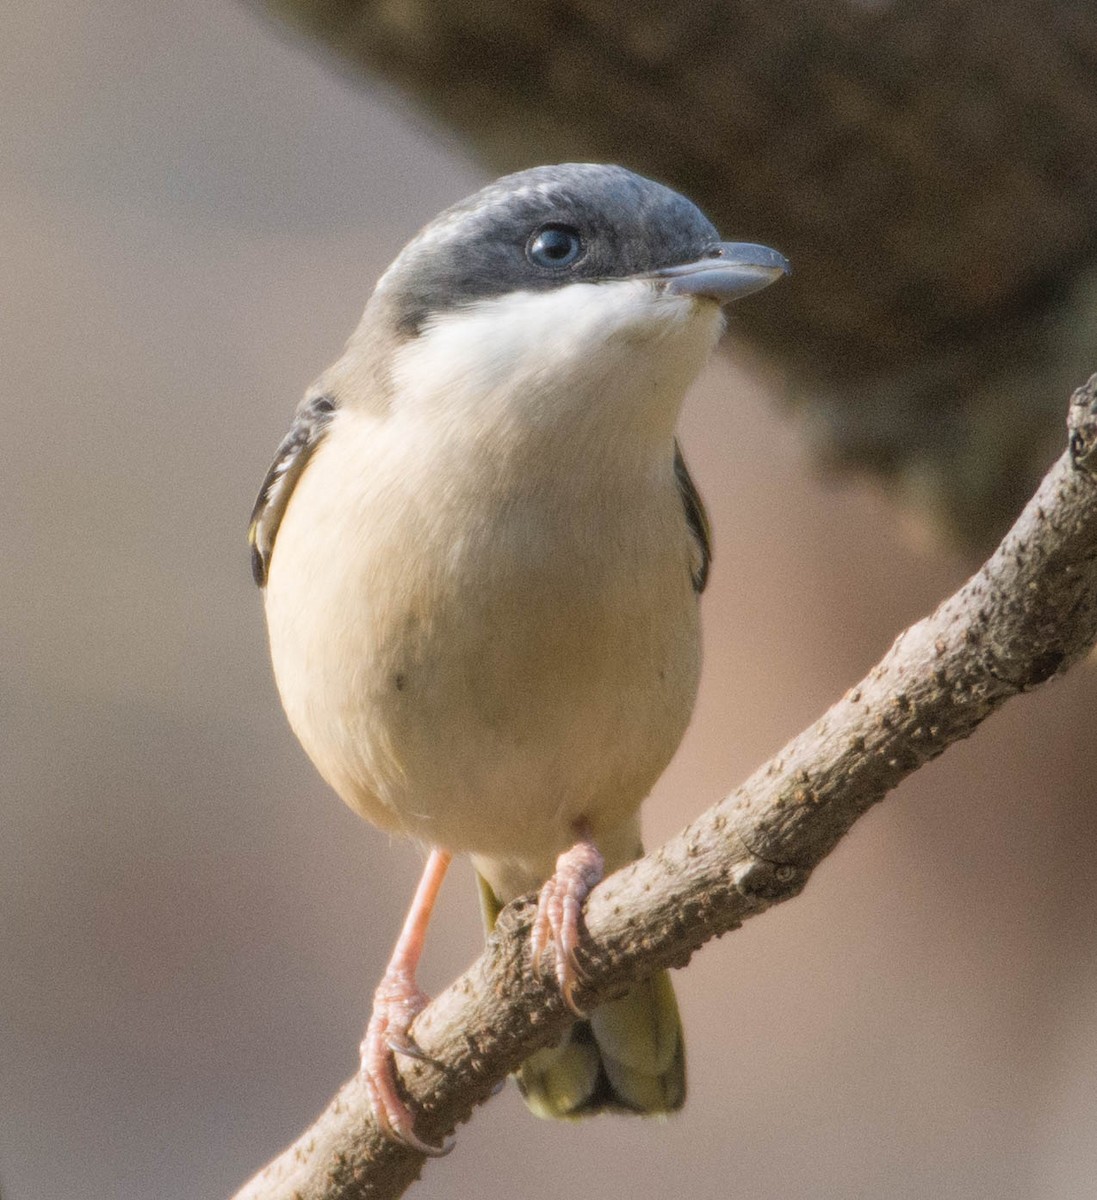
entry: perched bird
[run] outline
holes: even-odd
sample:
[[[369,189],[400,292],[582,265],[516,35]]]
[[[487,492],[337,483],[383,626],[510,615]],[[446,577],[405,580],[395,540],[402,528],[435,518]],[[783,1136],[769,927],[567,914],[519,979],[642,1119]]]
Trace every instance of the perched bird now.
[[[429,915],[452,853],[471,854],[489,927],[508,900],[540,888],[531,949],[535,970],[547,958],[572,1008],[582,902],[602,876],[641,855],[638,807],[678,746],[694,705],[700,662],[698,604],[711,560],[707,518],[674,438],[684,393],[708,358],[724,326],[721,305],[765,286],[789,270],[783,256],[763,246],[722,242],[709,220],[684,196],[614,165],[564,164],[510,174],[441,214],[408,244],[381,278],[343,355],[308,391],[261,487],[249,530],[255,576],[263,589],[275,678],[290,724],[322,776],[347,804],[371,822],[431,848],[425,871],[382,982],[362,1047],[362,1068],[378,1120],[388,1134],[429,1154],[396,1087],[392,1053],[416,1053],[410,1025],[427,1001],[414,980]],[[535,1113],[568,1118],[604,1108],[661,1114],[680,1108],[686,1091],[681,1027],[670,981],[664,972],[577,1021],[560,1045],[536,1053],[518,1073],[522,1091]]]

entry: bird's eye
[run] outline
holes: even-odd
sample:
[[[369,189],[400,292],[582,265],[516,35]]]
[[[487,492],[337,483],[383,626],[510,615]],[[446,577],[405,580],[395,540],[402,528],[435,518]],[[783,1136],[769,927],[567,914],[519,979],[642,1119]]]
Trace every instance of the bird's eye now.
[[[539,229],[530,237],[526,251],[527,257],[532,264],[543,269],[558,270],[570,266],[580,258],[584,249],[579,232],[571,226],[560,224],[550,224]]]

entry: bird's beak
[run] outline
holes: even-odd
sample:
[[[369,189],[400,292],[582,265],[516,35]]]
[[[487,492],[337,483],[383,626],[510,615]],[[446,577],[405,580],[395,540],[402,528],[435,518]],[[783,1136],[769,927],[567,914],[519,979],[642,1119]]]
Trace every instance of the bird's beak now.
[[[784,255],[768,247],[749,243],[718,243],[699,260],[653,271],[649,278],[662,283],[667,291],[674,294],[707,298],[725,304],[764,288],[792,270]]]

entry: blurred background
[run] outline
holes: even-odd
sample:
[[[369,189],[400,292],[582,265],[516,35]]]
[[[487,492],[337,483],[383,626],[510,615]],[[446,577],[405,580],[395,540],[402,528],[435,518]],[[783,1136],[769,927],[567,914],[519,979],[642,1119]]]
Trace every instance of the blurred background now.
[[[0,12],[0,360],[5,388],[0,603],[0,1188],[5,1200],[207,1200],[228,1195],[308,1123],[354,1066],[369,1003],[420,869],[416,852],[367,828],[322,786],[285,725],[270,676],[259,596],[251,582],[243,533],[253,496],[303,387],[340,351],[378,274],[421,223],[505,168],[557,157],[608,157],[653,173],[672,138],[634,107],[565,87],[597,71],[532,72],[530,53],[495,55],[498,92],[474,6],[449,6],[465,22],[465,91],[423,91],[420,75],[442,81],[427,3],[327,4],[325,13],[369,36],[329,58],[269,15],[227,0],[43,0]],[[837,5],[767,6],[725,2],[728,25],[712,24],[712,4],[678,5],[675,69],[624,19],[604,34],[632,54],[626,85],[671,106],[724,175],[685,155],[661,175],[707,205],[730,237],[773,242],[792,256],[798,275],[735,313],[727,349],[688,399],[682,438],[716,528],[716,566],[704,603],[707,665],[697,713],[681,751],[645,809],[649,844],[660,841],[733,786],[863,674],[904,626],[957,586],[1023,486],[1058,453],[1069,387],[1097,367],[1087,319],[1089,118],[1097,91],[1083,71],[1097,50],[1081,7],[1003,4],[985,24],[941,25],[935,5]],[[572,1126],[537,1122],[510,1087],[460,1131],[455,1155],[427,1169],[416,1195],[461,1198],[597,1196],[965,1197],[1052,1200],[1091,1196],[1097,1171],[1097,962],[1092,669],[1014,703],[874,810],[818,871],[803,896],[702,951],[677,979],[691,1051],[691,1097],[682,1115],[662,1125],[608,1118]],[[477,953],[481,936],[471,872],[456,869],[430,934],[423,981],[438,990]],[[995,253],[981,274],[955,257],[978,238],[951,181],[973,196],[990,163],[1009,181],[1043,181],[1016,229],[988,208],[983,227]],[[734,49],[742,70],[725,70],[729,110],[753,115],[752,141],[681,78],[700,45]],[[814,111],[793,61],[827,68],[829,110],[848,139],[793,137],[796,115]],[[529,10],[535,49],[599,35],[593,0],[559,23],[553,4]],[[859,285],[907,324],[869,361],[873,322],[849,317]],[[961,80],[966,45],[982,64],[934,106],[914,98],[936,50],[942,79]],[[906,72],[866,69],[854,50],[888,52],[889,17],[903,33]],[[975,429],[1012,469],[976,475]],[[892,164],[853,153],[869,124],[892,149]],[[1043,68],[1063,64],[1044,103],[1022,103]],[[893,238],[878,232],[890,189],[893,213],[918,211]],[[837,169],[855,160],[881,190],[862,194]],[[759,21],[781,11],[789,36],[765,40]],[[505,92],[518,76],[541,82],[521,104]],[[591,113],[586,133],[545,95]],[[950,112],[963,113],[952,139],[932,140]],[[414,32],[436,57],[414,58],[402,37]],[[918,257],[938,230],[954,252]],[[1043,260],[1023,234],[1060,239]],[[920,262],[924,287],[894,282]],[[828,30],[850,35],[833,55]]]

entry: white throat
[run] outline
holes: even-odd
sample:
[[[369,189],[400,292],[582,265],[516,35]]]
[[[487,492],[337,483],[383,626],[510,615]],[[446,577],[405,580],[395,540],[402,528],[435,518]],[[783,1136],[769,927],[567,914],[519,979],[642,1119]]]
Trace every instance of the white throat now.
[[[514,293],[442,315],[396,351],[392,369],[394,415],[444,425],[459,441],[470,435],[506,444],[550,444],[579,437],[617,446],[626,454],[666,453],[685,392],[708,358],[723,328],[722,312],[715,303],[665,294],[643,279],[597,283],[577,283],[550,291]]]

